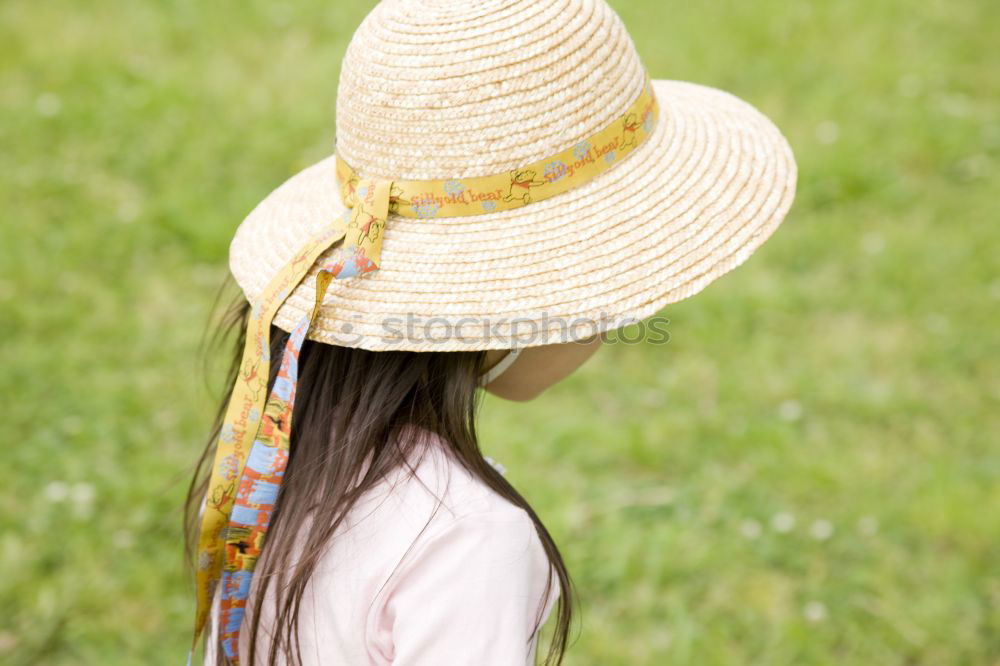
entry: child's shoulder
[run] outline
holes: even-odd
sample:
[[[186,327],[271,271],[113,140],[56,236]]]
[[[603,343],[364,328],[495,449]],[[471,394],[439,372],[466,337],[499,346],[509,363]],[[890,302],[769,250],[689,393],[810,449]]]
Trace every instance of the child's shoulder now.
[[[431,431],[418,430],[419,444],[413,448],[406,464],[396,471],[388,481],[387,487],[395,497],[395,501],[407,505],[409,509],[432,510],[439,522],[445,523],[462,519],[471,515],[481,516],[485,521],[532,521],[524,509],[515,505],[466,468],[460,461],[447,441]]]

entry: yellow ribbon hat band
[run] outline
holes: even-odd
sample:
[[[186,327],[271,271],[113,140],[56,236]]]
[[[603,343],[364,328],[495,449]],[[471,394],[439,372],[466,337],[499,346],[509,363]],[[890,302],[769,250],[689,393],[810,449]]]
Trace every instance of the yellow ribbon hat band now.
[[[506,174],[449,180],[413,181],[358,178],[352,169],[337,158],[337,173],[347,210],[326,230],[311,238],[270,282],[252,307],[240,369],[223,421],[212,468],[201,521],[196,575],[197,605],[194,637],[188,664],[207,623],[214,593],[220,584],[220,641],[226,656],[239,665],[239,636],[253,574],[263,546],[288,458],[300,350],[332,280],[358,276],[378,269],[383,232],[389,213],[414,218],[466,216],[513,209],[565,192],[598,176],[638,147],[653,131],[659,112],[649,76],[643,91],[629,109],[605,129],[561,153]],[[270,366],[270,328],[277,311],[323,253],[341,240],[341,246],[319,267],[314,308],[296,326],[289,337],[271,394],[266,396]]]
[[[456,217],[491,213],[513,209],[560,194],[592,179],[610,168],[642,143],[653,129],[657,116],[657,102],[648,75],[645,87],[635,102],[624,114],[602,131],[556,155],[503,174],[459,179],[418,181],[414,180],[391,180],[388,212],[410,218]],[[338,156],[336,160],[336,172],[343,200],[349,207],[366,198],[368,181],[360,179],[353,169]]]

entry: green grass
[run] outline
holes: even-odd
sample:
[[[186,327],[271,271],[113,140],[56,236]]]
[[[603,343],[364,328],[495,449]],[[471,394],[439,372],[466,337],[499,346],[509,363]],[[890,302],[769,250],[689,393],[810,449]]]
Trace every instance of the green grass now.
[[[800,165],[799,197],[783,228],[746,265],[689,301],[667,308],[672,338],[668,346],[608,346],[573,378],[528,406],[488,401],[483,413],[484,446],[537,508],[562,547],[583,601],[571,666],[656,664],[911,665],[1000,664],[1000,396],[997,195],[1000,190],[1000,5],[990,0],[687,3],[615,1],[654,77],[697,81],[731,90],[769,114],[789,137]],[[370,2],[8,1],[0,3],[0,323],[0,393],[6,400],[5,482],[0,489],[0,664],[180,664],[187,650],[193,603],[181,568],[179,507],[215,395],[204,387],[195,352],[237,223],[272,187],[330,151],[339,58]]]

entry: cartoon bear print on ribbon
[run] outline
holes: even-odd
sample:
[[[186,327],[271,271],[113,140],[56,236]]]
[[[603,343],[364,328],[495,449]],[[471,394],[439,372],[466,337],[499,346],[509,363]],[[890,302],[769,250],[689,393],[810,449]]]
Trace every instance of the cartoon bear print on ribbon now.
[[[531,187],[537,187],[546,184],[544,180],[538,180],[535,178],[536,174],[535,170],[528,169],[526,170],[515,170],[510,172],[511,178],[511,182],[508,194],[504,197],[504,201],[509,202],[516,200],[520,200],[527,204],[532,201],[530,191]]]
[[[251,397],[255,400],[257,399],[263,386],[259,373],[258,363],[252,359],[247,361],[241,373],[241,379],[245,384],[250,393]]]
[[[619,145],[619,150],[623,150],[630,147],[634,147],[638,145],[636,134],[641,125],[635,113],[629,113],[622,119],[623,127],[622,136]]]
[[[355,208],[355,214],[348,226],[345,246],[359,246],[366,242],[373,244],[377,242],[380,238],[385,226],[385,220],[367,212],[361,204]]]
[[[235,483],[230,483],[227,485],[214,487],[210,492],[207,498],[206,505],[220,512],[227,506],[229,501],[235,497]]]

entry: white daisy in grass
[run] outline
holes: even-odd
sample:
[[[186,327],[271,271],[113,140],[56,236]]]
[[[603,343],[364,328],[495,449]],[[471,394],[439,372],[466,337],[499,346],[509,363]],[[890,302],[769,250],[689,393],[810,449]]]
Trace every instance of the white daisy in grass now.
[[[835,528],[831,521],[824,519],[819,519],[812,522],[809,529],[809,533],[814,539],[822,541],[829,539],[834,534]]]
[[[807,602],[803,608],[803,615],[807,621],[814,623],[822,622],[826,619],[828,615],[826,606],[821,601],[813,601]]]
[[[41,117],[50,118],[58,115],[62,108],[62,101],[58,96],[50,92],[46,92],[38,96],[35,105],[36,111]]]
[[[77,503],[87,504],[93,501],[96,496],[96,490],[92,483],[85,482],[78,482],[73,485],[71,490],[72,500]]]
[[[778,512],[771,518],[771,526],[777,533],[787,533],[794,529],[796,523],[796,519],[791,513],[785,512]]]
[[[43,492],[45,497],[49,502],[60,502],[65,500],[70,496],[70,486],[63,481],[58,480],[54,480],[45,485]]]
[[[840,126],[835,122],[827,120],[818,124],[815,132],[817,140],[824,145],[829,145],[837,141],[840,135]]]
[[[801,403],[795,400],[785,400],[778,406],[778,414],[781,419],[788,422],[798,421],[802,417],[803,409]]]
[[[762,525],[757,521],[752,519],[742,520],[739,526],[739,531],[743,537],[751,540],[756,539],[762,535]]]

